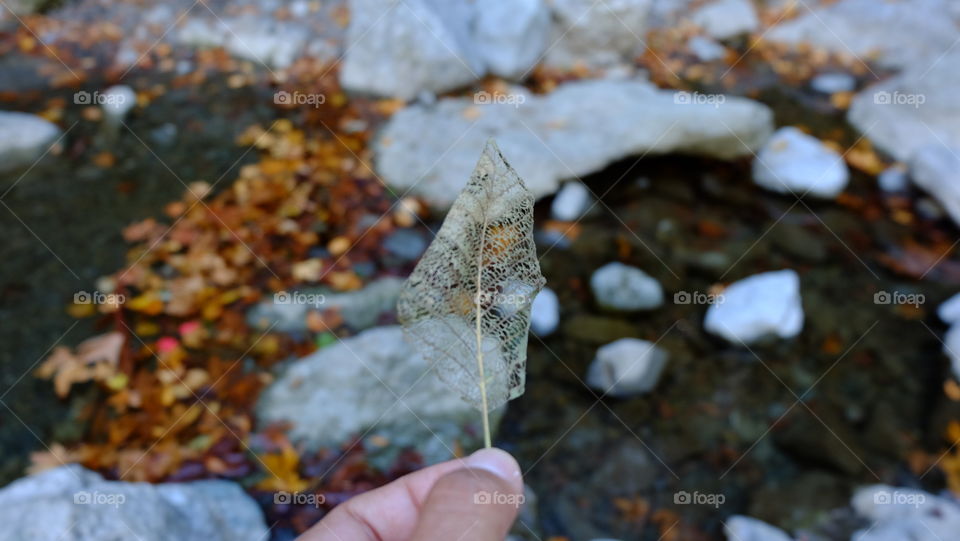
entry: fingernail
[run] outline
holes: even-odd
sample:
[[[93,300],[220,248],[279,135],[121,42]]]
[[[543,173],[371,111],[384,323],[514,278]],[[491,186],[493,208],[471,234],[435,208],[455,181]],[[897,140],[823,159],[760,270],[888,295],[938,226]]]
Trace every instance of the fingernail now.
[[[518,484],[522,487],[522,476],[517,462],[510,454],[500,449],[494,448],[486,448],[477,451],[465,459],[465,464],[469,467],[483,469],[488,471],[514,485]]]

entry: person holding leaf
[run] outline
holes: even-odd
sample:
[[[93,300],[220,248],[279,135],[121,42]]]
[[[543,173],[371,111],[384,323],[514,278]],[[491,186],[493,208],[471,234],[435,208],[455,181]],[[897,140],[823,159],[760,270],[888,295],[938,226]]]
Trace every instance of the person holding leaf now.
[[[379,488],[357,496],[334,508],[332,512],[301,536],[298,541],[503,541],[517,516],[519,506],[511,502],[522,502],[523,482],[519,466],[512,456],[498,448],[484,448],[463,459],[455,459],[416,471]]]

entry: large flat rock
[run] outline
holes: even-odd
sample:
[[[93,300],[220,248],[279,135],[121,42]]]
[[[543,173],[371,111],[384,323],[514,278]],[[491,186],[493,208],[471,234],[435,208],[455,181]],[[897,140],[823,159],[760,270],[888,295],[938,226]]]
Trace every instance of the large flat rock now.
[[[0,490],[0,541],[97,541],[115,539],[136,539],[141,541],[182,540],[226,541],[259,541],[267,539],[268,530],[259,507],[238,485],[225,481],[201,481],[155,485],[104,480],[100,475],[76,465],[67,465],[21,479]]]
[[[956,48],[948,53],[928,62],[922,62],[894,77],[864,90],[854,99],[848,114],[848,120],[878,147],[899,160],[906,161],[920,148],[935,144],[960,147],[960,110],[957,99],[957,90],[960,86],[960,48]]]
[[[905,68],[927,59],[931,61],[951,48],[957,37],[957,25],[960,20],[960,5],[950,0],[843,0],[825,7],[812,7],[813,2],[806,0],[797,8],[800,15],[771,29],[764,37],[769,41],[795,44],[807,43],[832,52],[849,55],[890,68]]]
[[[532,96],[519,89],[516,94],[442,99],[431,105],[413,104],[396,113],[384,127],[375,144],[375,167],[384,180],[396,189],[422,197],[435,209],[448,209],[465,184],[488,137],[495,138],[504,155],[538,198],[556,192],[562,180],[587,175],[625,157],[647,154],[685,153],[728,159],[751,155],[769,137],[773,128],[772,112],[763,104],[741,97],[701,95],[660,90],[645,80],[604,80],[571,82],[544,96]]]
[[[291,438],[311,449],[323,446],[338,446],[357,436],[378,436],[387,440],[393,447],[414,446],[430,463],[449,458],[459,442],[468,448],[477,438],[463,427],[479,424],[481,414],[437,378],[428,364],[405,339],[401,326],[388,326],[371,329],[327,347],[292,363],[282,375],[261,394],[258,410],[260,423],[289,422]]]

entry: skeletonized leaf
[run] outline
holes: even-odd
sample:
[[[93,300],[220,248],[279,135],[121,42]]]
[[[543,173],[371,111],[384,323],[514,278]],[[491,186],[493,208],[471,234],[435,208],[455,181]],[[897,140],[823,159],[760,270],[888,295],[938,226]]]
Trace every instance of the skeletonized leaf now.
[[[468,183],[453,205],[442,226],[403,288],[398,303],[399,318],[409,338],[432,365],[442,380],[457,390],[468,403],[488,412],[524,393],[526,352],[532,300],[545,284],[536,255],[533,237],[533,213],[534,197],[514,170],[506,163],[494,142],[489,140]]]

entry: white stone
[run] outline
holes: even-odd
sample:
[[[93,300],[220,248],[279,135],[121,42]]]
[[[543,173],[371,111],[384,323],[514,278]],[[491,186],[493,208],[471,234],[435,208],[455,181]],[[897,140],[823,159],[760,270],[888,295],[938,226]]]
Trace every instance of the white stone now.
[[[588,385],[594,389],[615,397],[625,398],[649,392],[655,387],[668,360],[668,354],[649,341],[631,338],[624,338],[601,347],[597,351],[596,356],[588,370],[586,381]]]
[[[60,129],[52,123],[37,116],[25,113],[0,111],[0,171],[6,171],[30,165],[48,150],[50,146],[61,134]]]
[[[690,38],[687,44],[689,48],[698,59],[703,62],[710,62],[724,58],[727,52],[725,47],[711,38],[697,35]]]
[[[869,526],[855,533],[852,538],[853,541],[899,541],[908,539],[912,541],[942,541],[955,538],[960,528],[960,504],[956,500],[940,497],[915,489],[882,485],[873,485],[859,488],[851,499],[851,505],[856,513],[872,522]]]
[[[605,308],[623,311],[633,311],[654,309],[660,307],[663,303],[663,291],[658,281],[641,270],[637,268],[617,262],[613,262],[605,265],[594,272],[590,280],[591,289],[598,304]]]
[[[307,330],[306,317],[310,310],[336,310],[343,319],[345,324],[355,331],[363,330],[374,326],[382,315],[395,313],[397,300],[405,280],[395,277],[385,277],[374,281],[359,290],[343,292],[337,292],[324,288],[319,288],[296,292],[283,292],[263,300],[248,312],[247,321],[252,327],[263,330],[270,329],[280,332],[303,332]]]
[[[259,423],[289,422],[291,426],[289,436],[312,450],[325,445],[339,445],[359,434],[382,435],[395,443],[411,443],[432,460],[441,459],[460,443],[464,443],[464,426],[478,422],[477,411],[431,373],[431,367],[405,338],[400,326],[389,326],[370,329],[326,347],[292,363],[282,375],[261,394],[257,410]]]
[[[937,312],[939,318],[946,323],[951,324],[960,321],[960,293],[954,295],[939,305]]]
[[[848,113],[848,121],[862,133],[866,135],[877,148],[889,154],[899,161],[906,162],[922,147],[938,144],[960,147],[960,110],[957,106],[956,88],[960,88],[960,47],[956,47],[933,59],[917,63],[900,74],[863,90],[854,98]]]
[[[778,130],[760,151],[753,163],[753,177],[756,184],[773,191],[781,193],[791,193],[801,196],[809,194],[817,197],[832,198],[842,192],[849,180],[848,169],[842,157],[836,152],[823,145],[821,141],[793,127],[785,127]]]
[[[580,65],[596,68],[613,66],[625,61],[629,61],[644,48],[644,37],[647,31],[651,0],[605,0],[601,2],[594,0],[554,0],[552,4],[554,24],[549,42],[545,63],[558,68],[567,69]]]
[[[473,33],[474,45],[489,72],[504,78],[519,78],[528,73],[541,58],[548,45],[551,23],[550,11],[543,0],[485,0],[476,6],[477,10]]]
[[[792,541],[792,538],[782,530],[764,522],[754,518],[740,515],[735,515],[728,518],[724,525],[724,531],[727,541]]]
[[[123,120],[131,109],[137,104],[137,97],[133,89],[126,85],[116,85],[109,88],[101,94],[100,98],[101,107],[107,120],[113,122],[118,122]]]
[[[946,147],[941,144],[934,144],[918,149],[910,161],[910,174],[914,183],[936,199],[956,223],[960,224],[960,155],[960,148],[954,148]]]
[[[307,42],[307,35],[304,29],[289,23],[256,17],[242,17],[228,22],[229,34],[224,45],[228,52],[235,56],[257,62],[269,67],[282,69],[291,66],[298,56],[302,54]]]
[[[714,0],[714,1],[696,10],[691,16],[691,21],[702,28],[710,36],[719,39],[726,39],[756,31],[759,26],[759,20],[753,3],[749,0]]]
[[[814,77],[810,82],[811,87],[818,92],[828,95],[843,92],[850,92],[856,89],[856,79],[851,75],[847,73],[822,73]]]
[[[98,541],[108,539],[136,539],[144,541],[157,541],[173,539],[201,539],[211,541],[259,541],[267,538],[268,531],[258,505],[235,483],[217,480],[156,484],[107,481],[98,474],[76,465],[67,465],[20,479],[0,490],[0,539],[12,541],[22,539],[41,541]]]
[[[944,352],[951,362],[951,368],[955,378],[960,379],[960,324],[953,323],[944,336]]]
[[[341,85],[348,91],[411,100],[424,90],[441,93],[469,84],[484,74],[483,61],[474,49],[469,33],[472,11],[468,6],[440,0],[350,0],[351,15],[340,76]]]
[[[178,30],[177,37],[179,42],[185,45],[196,47],[219,47],[224,45],[228,38],[229,32],[229,27],[218,20],[211,20],[200,18],[187,17]]]
[[[864,61],[875,61],[887,68],[903,68],[913,65],[926,69],[937,57],[951,48],[957,38],[957,26],[960,16],[952,0],[902,0],[894,1],[858,0],[842,0],[828,6],[799,10],[799,16],[775,26],[765,34],[765,40],[796,45],[805,43],[844,55],[854,55]]]
[[[711,103],[682,101],[676,92],[660,90],[645,80],[588,80],[564,84],[546,96],[509,95],[514,100],[480,104],[469,98],[443,98],[433,105],[412,104],[394,114],[381,131],[374,145],[376,171],[391,186],[421,197],[434,208],[447,210],[465,185],[489,136],[496,139],[506,158],[538,198],[555,192],[563,179],[582,177],[618,160],[642,153],[653,155],[676,152],[730,159],[752,154],[772,132],[772,112],[763,104],[744,98],[726,96]]]
[[[735,345],[748,344],[772,335],[782,338],[790,338],[798,335],[802,328],[804,316],[800,291],[800,279],[795,271],[788,269],[757,274],[733,283],[722,292],[722,299],[709,306],[705,317],[704,326],[707,331],[723,338]]]
[[[549,288],[543,288],[534,299],[531,308],[531,330],[536,336],[544,337],[553,333],[559,325],[560,314],[559,309],[559,301],[555,292]]]
[[[590,205],[592,200],[592,196],[589,189],[580,181],[572,181],[564,183],[554,199],[551,206],[551,214],[554,219],[564,221],[573,221],[578,219],[586,212]]]
[[[897,164],[886,169],[879,174],[877,179],[879,187],[884,191],[889,192],[905,192],[909,187],[909,180],[905,166]]]
[[[304,54],[308,45],[308,33],[305,27],[297,23],[253,16],[239,16],[241,17],[211,19],[195,18],[188,18],[179,29],[178,36],[179,42],[192,47],[223,47],[232,55],[274,69],[283,69],[289,67],[298,58]]]

